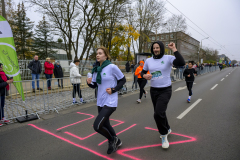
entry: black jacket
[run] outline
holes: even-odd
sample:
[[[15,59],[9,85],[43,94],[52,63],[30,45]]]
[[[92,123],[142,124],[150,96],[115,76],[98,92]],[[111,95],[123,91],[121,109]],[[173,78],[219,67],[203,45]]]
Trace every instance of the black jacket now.
[[[62,78],[63,76],[63,71],[61,66],[59,65],[58,67],[55,63],[54,68],[54,74],[55,78]]]
[[[197,71],[193,68],[191,69],[185,69],[183,75],[184,77],[185,75],[185,81],[189,82],[193,82],[194,80],[194,74],[197,74]],[[190,74],[190,77],[187,76]]]
[[[8,85],[6,81],[5,83],[1,77],[0,75],[0,96],[5,96],[6,90],[6,86]],[[8,77],[8,79],[9,79],[9,78]]]
[[[126,72],[129,72],[130,70],[130,65],[128,61],[125,65],[126,67]]]
[[[34,74],[40,74],[42,72],[42,68],[41,63],[40,61],[36,61],[34,60],[29,63],[28,67],[32,72]]]

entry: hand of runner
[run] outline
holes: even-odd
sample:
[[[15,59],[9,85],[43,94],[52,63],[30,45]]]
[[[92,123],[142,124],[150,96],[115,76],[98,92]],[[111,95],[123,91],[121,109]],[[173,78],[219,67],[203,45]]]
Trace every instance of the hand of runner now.
[[[190,77],[190,74],[187,76]]]
[[[112,93],[112,92],[111,88],[107,88],[106,91],[110,96]]]
[[[138,72],[141,73],[143,71]]]
[[[87,81],[88,84],[91,84],[92,80],[92,78],[88,78]]]
[[[148,80],[151,80],[152,76],[151,74],[144,74],[143,77],[144,78]]]
[[[175,45],[176,44],[172,42],[168,44],[168,47],[174,52],[178,51],[177,50]]]

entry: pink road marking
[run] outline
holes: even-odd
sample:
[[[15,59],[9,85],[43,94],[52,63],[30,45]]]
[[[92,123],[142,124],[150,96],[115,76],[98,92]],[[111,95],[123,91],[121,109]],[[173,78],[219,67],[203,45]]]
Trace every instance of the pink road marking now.
[[[117,151],[117,153],[121,155],[129,158],[135,160],[142,160],[138,158],[124,153],[124,152],[128,152],[130,151],[142,149],[154,147],[158,147],[162,145],[163,144],[156,144],[152,145],[149,145],[137,147],[131,148],[122,149]],[[171,142],[168,144],[177,144],[191,142],[196,141],[196,138],[180,134],[176,133],[170,133],[172,134],[188,138],[191,140],[185,140],[181,141]],[[145,129],[154,130],[154,131],[158,131],[158,129],[154,129],[149,127],[145,127]]]
[[[130,129],[135,126],[137,125],[135,124],[133,124],[133,125],[117,133],[116,135],[118,135]],[[108,141],[106,140],[98,144],[98,146],[102,145],[104,143]]]
[[[39,130],[55,137],[64,141],[77,147],[81,148],[90,152],[96,155],[106,159],[109,160],[114,160],[110,158],[95,151],[88,148],[75,143],[62,137],[48,131],[44,129],[38,127],[32,124],[27,124]]]
[[[69,132],[63,132],[69,135],[74,137],[75,138],[79,139],[80,140],[84,140],[98,133],[96,132],[91,134],[85,137],[81,137],[76,135]],[[113,119],[109,119],[111,120],[119,122],[119,123],[111,127],[114,127],[119,125],[125,122]]]
[[[94,115],[84,113],[78,112],[76,113],[80,114],[87,115],[91,117],[86,119],[70,124],[57,129],[58,130],[60,130],[68,127],[71,126],[75,125],[84,121],[89,120],[95,117],[94,116]]]
[[[80,140],[84,140],[96,134],[98,133],[96,131],[95,133],[88,135],[90,136],[83,137],[83,138],[69,132],[63,132],[71,136]]]

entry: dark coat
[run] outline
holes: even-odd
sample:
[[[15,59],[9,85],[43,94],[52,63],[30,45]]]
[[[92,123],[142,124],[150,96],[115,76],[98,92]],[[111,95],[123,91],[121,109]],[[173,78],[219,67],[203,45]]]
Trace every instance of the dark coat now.
[[[5,94],[7,90],[6,89],[7,84],[8,85],[6,81],[5,83],[1,77],[0,75],[0,96],[5,96]],[[9,79],[9,78],[8,77],[8,79]]]
[[[32,72],[32,74],[40,74],[42,72],[42,68],[41,63],[40,61],[36,61],[34,60],[30,62],[28,66],[28,67]]]
[[[54,74],[55,78],[62,78],[63,76],[63,71],[61,66],[59,65],[58,67],[55,63],[54,68]]]
[[[128,61],[125,65],[126,67],[126,72],[129,72],[130,70],[130,65]]]

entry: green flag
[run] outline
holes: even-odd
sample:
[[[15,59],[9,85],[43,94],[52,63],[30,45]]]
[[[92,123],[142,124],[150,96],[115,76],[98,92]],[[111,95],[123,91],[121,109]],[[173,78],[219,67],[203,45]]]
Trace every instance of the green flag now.
[[[9,24],[6,20],[7,19],[3,18],[0,14],[0,63],[2,63],[4,67],[3,68],[4,72],[10,77],[13,77],[14,81],[21,81],[20,69],[19,66],[14,41],[11,28]],[[14,85],[18,91],[24,101],[25,101],[22,84],[21,82],[16,82],[18,83],[14,83]]]

